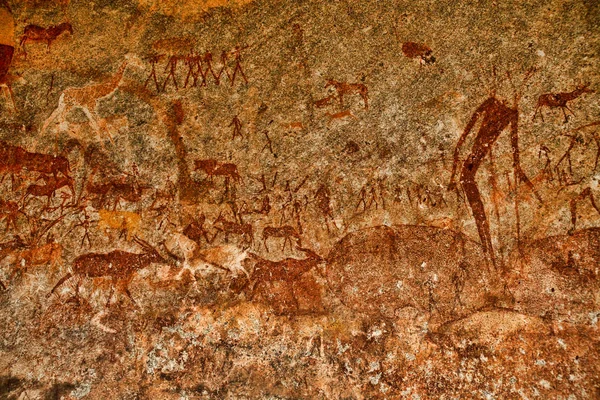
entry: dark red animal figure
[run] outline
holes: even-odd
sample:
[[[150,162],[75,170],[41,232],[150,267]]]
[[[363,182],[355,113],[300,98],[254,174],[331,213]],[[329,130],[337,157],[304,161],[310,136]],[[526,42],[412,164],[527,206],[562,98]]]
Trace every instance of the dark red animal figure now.
[[[330,95],[322,99],[318,100],[313,103],[314,104],[316,108],[323,108],[331,104],[333,101],[335,97],[334,95]]]
[[[263,229],[262,238],[263,236],[263,243],[268,253],[269,250],[267,244],[267,239],[271,237],[284,238],[283,244],[282,251],[285,250],[285,244],[289,241],[291,248],[292,244],[292,238],[295,238],[300,245],[301,238],[298,232],[292,226],[286,225],[279,227],[274,227],[268,226]]]
[[[543,114],[541,110],[542,107],[555,108],[561,108],[565,119],[565,124],[568,120],[565,110],[569,110],[571,114],[575,115],[573,111],[568,107],[567,103],[579,97],[585,93],[595,93],[595,91],[588,88],[589,84],[581,85],[571,92],[551,93],[543,94],[539,96],[536,108],[532,120],[534,120],[539,110],[543,122]]]
[[[225,163],[220,165],[219,165],[215,171],[214,170],[214,175],[221,176],[223,176],[227,178],[232,178],[235,182],[239,182],[241,181],[241,177],[238,172],[237,166],[235,164],[229,163]]]
[[[130,299],[135,304],[133,297],[129,291],[128,286],[136,272],[151,265],[153,263],[168,263],[156,249],[146,242],[136,237],[135,242],[143,248],[144,252],[140,254],[127,252],[119,250],[115,250],[105,254],[97,253],[90,253],[79,256],[73,261],[72,268],[72,272],[61,278],[51,291],[48,296],[55,292],[57,288],[73,276],[77,276],[78,278],[76,289],[76,295],[78,296],[81,279],[87,277],[108,277],[112,279],[113,283],[109,297],[107,301],[107,307],[111,300],[115,283]]]
[[[204,226],[204,223],[206,219],[205,215],[201,214],[199,217],[185,227],[183,231],[183,234],[198,244],[200,244],[203,237],[209,245],[213,241],[208,238],[208,232]]]
[[[222,176],[233,179],[235,182],[239,182],[241,179],[236,165],[231,163],[226,163],[220,164],[217,160],[211,159],[204,159],[202,160],[195,160],[195,170],[201,170],[206,173],[207,176],[211,181],[213,176]]]
[[[97,208],[103,208],[108,200],[112,198],[113,202],[112,209],[116,210],[117,205],[123,200],[133,203],[139,203],[142,198],[143,191],[152,188],[147,185],[141,185],[136,182],[131,183],[116,181],[110,181],[107,183],[98,183],[100,184],[89,183],[85,186],[87,192],[96,196],[96,204]]]
[[[25,46],[27,42],[46,42],[48,52],[50,51],[51,43],[55,40],[64,32],[68,32],[73,35],[73,29],[71,23],[65,22],[58,25],[52,26],[45,28],[33,24],[25,26],[23,35],[20,41],[20,45],[25,55],[27,54]]]
[[[137,203],[141,201],[142,197],[143,190],[151,189],[151,187],[147,185],[140,185],[138,182],[130,183],[113,182],[111,189],[108,193],[114,198],[113,209],[114,211],[121,200],[133,203]]]
[[[211,159],[203,159],[201,160],[196,160],[194,161],[195,167],[194,171],[202,170],[207,176],[211,181],[213,177],[218,165],[219,164],[217,160]]]
[[[67,158],[60,156],[55,156],[46,154],[29,152],[18,146],[14,146],[0,140],[0,173],[18,173],[25,170],[47,174],[51,174],[57,177],[59,173],[68,178],[70,171],[69,162]]]
[[[229,236],[230,234],[241,235],[247,243],[252,244],[254,239],[253,232],[253,228],[251,224],[239,223],[235,222],[227,221],[225,217],[220,213],[218,217],[213,224],[213,227],[218,231],[213,238],[213,242],[219,232],[223,232],[225,235],[225,241],[228,242]]]
[[[41,185],[33,184],[28,186],[23,201],[23,205],[25,206],[27,202],[27,197],[31,195],[38,197],[46,197],[47,201],[46,208],[49,208],[51,200],[54,196],[57,190],[63,187],[68,187],[71,191],[73,198],[75,198],[74,180],[70,177],[62,177],[46,176],[44,179],[46,183],[45,185]]]
[[[112,187],[112,183],[103,183],[95,184],[91,182],[88,182],[85,187],[87,193],[93,195],[92,201],[93,201],[94,207],[99,209],[104,207],[106,203],[108,193]]]
[[[359,94],[363,100],[365,109],[368,109],[368,89],[366,85],[357,83],[349,83],[341,82],[331,79],[326,82],[325,88],[332,86],[334,87],[337,93],[341,108],[344,108],[343,96],[347,94]]]
[[[427,45],[419,43],[413,42],[406,42],[402,44],[402,51],[405,56],[409,58],[419,58],[421,64],[430,64],[434,63],[436,59],[432,54],[432,50]]]
[[[280,261],[272,261],[264,259],[250,253],[250,257],[256,261],[255,266],[251,275],[252,284],[249,298],[253,299],[258,289],[267,283],[282,282],[287,285],[298,308],[298,303],[294,293],[294,287],[293,283],[298,280],[301,276],[317,266],[319,263],[323,262],[323,258],[310,249],[297,247],[301,251],[305,253],[307,257],[303,259],[287,258]]]

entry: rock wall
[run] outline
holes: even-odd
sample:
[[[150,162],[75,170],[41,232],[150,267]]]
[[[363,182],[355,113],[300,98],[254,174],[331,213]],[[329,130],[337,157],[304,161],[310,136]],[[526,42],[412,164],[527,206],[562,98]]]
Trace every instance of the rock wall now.
[[[590,399],[600,397],[599,342],[600,189],[599,6],[595,1],[300,1],[0,0],[0,399],[382,399],[529,398]]]

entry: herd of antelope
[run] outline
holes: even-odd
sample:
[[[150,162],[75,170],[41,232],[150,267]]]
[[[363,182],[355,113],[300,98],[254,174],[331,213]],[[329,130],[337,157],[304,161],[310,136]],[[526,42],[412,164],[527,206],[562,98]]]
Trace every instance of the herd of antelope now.
[[[162,191],[141,182],[135,164],[132,173],[120,171],[108,162],[99,162],[98,158],[107,157],[98,151],[93,159],[88,150],[84,151],[83,182],[73,178],[79,171],[71,169],[72,147],[58,156],[29,151],[22,147],[0,141],[0,184],[12,198],[0,199],[0,222],[4,222],[6,234],[12,234],[12,238],[0,244],[0,259],[7,268],[2,268],[1,290],[9,290],[17,282],[17,278],[34,268],[48,264],[51,277],[61,270],[70,269],[55,285],[48,295],[58,292],[63,283],[72,279],[76,283],[75,296],[79,296],[79,286],[84,278],[106,278],[111,280],[111,288],[106,305],[111,304],[114,288],[136,303],[128,287],[136,272],[153,264],[165,264],[177,269],[180,259],[165,246],[162,252],[140,237],[145,231],[141,226],[148,221],[143,216],[145,212],[162,212],[176,203],[176,186],[170,184]],[[261,246],[269,253],[268,242],[280,238],[282,242],[281,252],[296,250],[309,255],[307,259],[287,258],[280,261],[267,261],[255,253],[248,253],[250,259],[257,262],[256,267],[248,274],[246,286],[251,287],[248,297],[253,297],[268,282],[281,281],[290,284],[298,275],[311,269],[320,258],[308,249],[300,247],[302,230],[300,215],[302,207],[298,200],[291,205],[294,211],[291,224],[283,223],[263,226]],[[222,210],[209,227],[205,226],[206,218],[203,212],[184,227],[180,232],[195,243],[200,250],[213,247],[218,239],[227,244],[233,238],[241,248],[248,248],[255,243],[254,225],[244,221],[244,216],[253,214],[265,217],[271,213],[269,195],[264,195],[261,208],[251,209],[245,200],[238,205],[229,202],[234,218],[227,217]],[[140,245],[144,252],[138,253],[117,249],[107,252],[85,252],[74,259],[70,268],[65,268],[63,246],[58,238],[81,238],[80,250],[94,247],[98,234],[112,239],[112,231],[119,232],[118,240],[124,239]],[[214,177],[224,176],[227,185],[239,185],[243,181],[236,165],[212,159],[196,159],[194,164],[201,180],[212,183]],[[328,196],[319,200],[330,208]],[[154,192],[151,206],[143,206],[152,196]],[[172,224],[171,231],[179,229],[176,224]],[[82,150],[84,146],[78,145],[73,147]],[[288,184],[288,194],[293,193]],[[90,218],[90,212],[98,218]]]

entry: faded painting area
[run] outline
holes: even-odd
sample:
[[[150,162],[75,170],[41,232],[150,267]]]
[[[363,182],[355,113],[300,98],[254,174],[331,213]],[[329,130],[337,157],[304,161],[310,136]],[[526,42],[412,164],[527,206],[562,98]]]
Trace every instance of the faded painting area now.
[[[600,5],[594,1],[308,1],[0,0],[0,399],[600,399],[600,60]]]

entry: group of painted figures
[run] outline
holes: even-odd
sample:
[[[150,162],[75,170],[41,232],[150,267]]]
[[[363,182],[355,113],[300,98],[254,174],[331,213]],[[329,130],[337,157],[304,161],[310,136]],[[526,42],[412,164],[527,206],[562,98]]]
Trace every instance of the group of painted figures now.
[[[59,280],[51,292],[72,277],[77,276],[77,293],[81,277],[111,277],[132,301],[128,285],[136,271],[153,263],[166,263],[175,266],[182,260],[165,247],[166,256],[137,236],[141,217],[137,213],[116,210],[121,201],[139,203],[145,190],[152,188],[139,182],[137,171],[93,182],[93,178],[103,161],[98,162],[99,148],[90,146],[86,149],[76,141],[69,144],[82,149],[86,166],[91,172],[80,184],[82,191],[78,197],[67,154],[71,147],[60,156],[28,151],[21,147],[4,142],[0,142],[0,172],[11,175],[11,189],[17,194],[18,200],[3,199],[0,205],[0,215],[5,221],[7,231],[12,227],[15,232],[14,240],[0,244],[3,257],[14,251],[30,265],[54,262],[60,258],[60,249],[51,236],[43,246],[39,241],[70,212],[79,219],[71,230],[78,227],[85,230],[81,244],[91,243],[88,231],[91,225],[87,210],[89,203],[101,213],[102,225],[124,232],[145,250],[141,254],[116,250],[106,253],[88,253],[76,257],[72,264],[72,271]],[[457,191],[459,184],[470,206],[476,224],[482,247],[492,265],[500,266],[493,247],[489,221],[477,180],[478,170],[503,131],[509,130],[512,149],[515,189],[524,183],[541,203],[534,185],[521,166],[518,129],[519,121],[519,103],[524,89],[535,72],[533,68],[525,73],[520,89],[516,90],[512,104],[497,98],[495,91],[474,111],[456,145],[449,188]],[[301,214],[311,202],[324,219],[328,231],[334,219],[330,192],[326,185],[320,185],[310,200],[295,195],[299,190],[286,190],[290,198],[283,202],[292,209],[293,224],[264,227],[262,235],[264,245],[268,252],[267,239],[274,237],[284,238],[283,247],[296,240],[298,250],[305,254],[305,259],[288,258],[278,261],[270,261],[251,253],[255,263],[251,274],[246,271],[252,299],[260,284],[273,281],[292,282],[325,260],[312,250],[301,246],[302,223]],[[165,69],[167,73],[161,85],[156,73],[156,65],[165,55],[154,55],[149,58],[150,72],[142,88],[154,81],[157,93],[165,90],[170,79],[178,90],[177,63],[183,59],[188,68],[183,87],[206,86],[210,76],[218,86],[224,73],[233,85],[238,74],[248,83],[241,62],[241,47],[236,47],[233,53],[222,52],[220,71],[214,71],[211,52],[200,55],[192,51],[179,55],[171,52]],[[56,121],[62,119],[73,106],[82,109],[95,131],[100,133],[102,122],[96,113],[96,101],[114,92],[123,78],[129,59],[123,62],[115,74],[105,81],[63,90],[56,108],[42,126],[43,133]],[[235,219],[229,220],[221,214],[214,220],[212,239],[204,224],[206,217],[201,215],[183,229],[183,234],[198,245],[211,244],[221,232],[228,243],[230,236],[239,236],[248,244],[253,242],[253,225],[243,220],[244,214],[269,215],[272,207],[270,197],[264,195],[261,208],[239,208],[235,201],[229,203]],[[205,173],[205,183],[212,182],[213,177],[224,177],[226,193],[242,179],[236,165],[212,159],[195,160],[196,171]],[[534,118],[545,108],[560,108],[567,122],[568,103],[584,94],[595,93],[588,85],[581,85],[571,92],[540,94]],[[358,94],[368,110],[368,90],[365,84],[350,84],[330,79],[325,87],[334,87],[336,94],[315,102],[315,107],[324,107],[337,98],[343,109],[344,95]],[[47,29],[36,26],[26,26],[20,43],[24,50],[26,42],[45,41],[48,46],[63,32],[73,33],[72,25],[65,23]],[[15,48],[8,44],[0,44],[0,82],[9,92],[14,106],[9,69]],[[436,61],[429,47],[408,41],[402,48],[407,57],[418,58],[427,66]],[[177,185],[168,187],[161,206],[159,189],[149,210],[161,215],[177,200]],[[591,187],[586,187],[571,200],[573,224],[576,220],[576,203],[588,197],[600,214]],[[371,188],[370,201],[364,186],[357,207],[363,202],[363,211],[378,203],[375,188]],[[478,122],[480,126],[469,153],[461,163],[461,149]],[[25,218],[30,228],[31,240],[25,242],[18,233],[20,216]],[[154,49],[188,47],[187,43],[158,41]],[[46,198],[46,205],[28,209],[30,197]],[[233,139],[241,133],[241,121],[235,117]],[[520,234],[519,205],[515,205],[518,239]],[[63,201],[57,207],[54,203],[58,191]],[[229,70],[231,53],[234,57],[233,71]],[[70,194],[65,192],[61,188],[69,188]],[[594,122],[585,126],[600,125]]]

